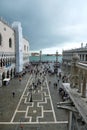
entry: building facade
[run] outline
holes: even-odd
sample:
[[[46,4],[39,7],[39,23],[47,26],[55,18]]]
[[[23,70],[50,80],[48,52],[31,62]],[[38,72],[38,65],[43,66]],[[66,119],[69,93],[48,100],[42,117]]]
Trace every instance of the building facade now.
[[[30,48],[29,47],[29,43],[27,39],[25,38],[23,38],[23,67],[25,67],[29,62],[29,52]]]
[[[24,67],[25,67],[25,64],[29,64],[29,43],[24,37],[23,39],[22,30],[21,23],[17,22],[15,22],[11,25],[13,26],[7,24],[7,22],[2,20],[1,18],[0,21],[0,85],[1,87],[3,83],[3,79],[7,78],[11,78],[10,79],[14,77],[16,73],[18,73],[22,72]]]
[[[64,81],[67,83],[63,83],[63,87],[66,93],[67,92],[68,94],[70,99],[69,102],[71,101],[71,105],[68,104],[68,105],[66,103],[65,107],[65,109],[68,108],[67,109],[69,112],[69,130],[86,130],[87,128],[87,120],[85,112],[86,114],[87,112],[87,101],[86,103],[87,97],[87,43],[85,47],[81,46],[81,48],[70,50],[64,51],[63,56],[63,66],[64,71],[69,71],[69,67],[71,67],[70,75],[67,75],[69,79],[68,82]],[[64,103],[63,105],[63,110],[64,108]],[[69,107],[66,107],[66,106],[70,106]],[[71,106],[71,109],[70,111],[70,107]],[[61,107],[62,109],[62,104]],[[74,110],[73,108],[74,105]],[[72,56],[72,60],[71,58]]]
[[[72,58],[74,53],[78,53],[79,59],[80,62],[83,63],[87,63],[87,43],[84,47],[83,44],[81,44],[81,47],[76,49],[64,50],[63,50],[62,54],[63,56],[62,61],[63,65],[63,69],[67,72],[69,72],[69,71],[71,68],[71,64]]]

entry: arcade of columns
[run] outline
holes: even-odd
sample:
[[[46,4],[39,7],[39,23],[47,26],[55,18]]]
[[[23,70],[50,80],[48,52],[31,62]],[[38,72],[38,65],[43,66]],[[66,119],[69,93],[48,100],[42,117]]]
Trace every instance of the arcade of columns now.
[[[78,88],[78,92],[82,93],[82,97],[84,97],[85,99],[86,95],[86,83],[87,77],[86,79],[87,75],[87,71],[85,66],[84,65],[83,63],[83,67],[82,69],[81,65],[77,64],[79,63],[79,58],[78,54],[75,53],[73,56],[72,60],[71,73],[71,77],[72,81],[71,79],[72,83],[71,81],[71,87],[77,87]]]
[[[87,65],[85,64],[80,63],[79,61],[79,57],[77,53],[74,53],[72,59],[71,67],[70,76],[69,81],[70,79],[70,86],[73,90],[73,88],[77,88],[79,93],[81,93],[81,96],[84,98],[86,98],[86,88],[87,74]],[[77,109],[72,109],[71,107],[71,111],[70,108],[66,107],[68,108],[65,107],[65,109],[69,110],[69,115],[68,115],[69,117],[68,130],[77,130],[77,129],[79,130],[79,128],[77,124],[77,121],[75,116],[78,115],[79,115],[78,110],[77,112],[73,111]],[[79,111],[82,113],[79,113],[84,116],[83,112]],[[86,130],[85,125],[84,126],[84,130]],[[68,69],[68,65],[66,68]],[[84,119],[86,120],[85,116]],[[62,106],[59,107],[62,108]],[[76,100],[75,103],[77,102]],[[72,105],[70,106],[72,107]],[[67,104],[66,105],[67,107]],[[63,107],[64,109],[64,106]]]
[[[71,69],[70,76],[71,74],[70,79],[70,87],[73,88],[78,88],[78,92],[81,93],[83,98],[86,98],[86,89],[87,75],[87,68],[86,64],[83,64],[79,62],[79,57],[77,53],[74,53],[72,58]]]

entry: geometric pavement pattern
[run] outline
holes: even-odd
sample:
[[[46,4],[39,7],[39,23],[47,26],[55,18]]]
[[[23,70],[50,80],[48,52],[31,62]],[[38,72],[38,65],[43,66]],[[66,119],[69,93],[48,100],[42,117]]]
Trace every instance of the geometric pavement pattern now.
[[[25,122],[30,123],[34,122],[32,123],[36,122],[34,123],[45,122],[52,122],[56,121],[55,113],[53,107],[51,98],[49,88],[47,83],[46,76],[45,79],[44,83],[38,86],[37,89],[32,91],[32,102],[30,102],[31,95],[31,91],[29,91],[29,84],[32,84],[33,78],[35,76],[32,76],[29,81],[23,93],[18,105],[12,118],[11,122]]]
[[[49,89],[48,84],[46,79],[46,75],[45,77],[41,76],[39,76],[41,80],[42,79],[44,78],[44,82],[40,85],[39,84],[36,90],[32,90],[32,93],[29,89],[29,88],[31,85],[34,79],[34,73],[30,78],[26,86],[24,91],[18,104],[13,116],[11,120],[11,124],[13,122],[23,122],[30,123],[34,122],[32,123],[48,122],[56,122],[56,119],[54,110],[51,98]],[[32,101],[30,101],[31,99],[31,93],[32,95]]]

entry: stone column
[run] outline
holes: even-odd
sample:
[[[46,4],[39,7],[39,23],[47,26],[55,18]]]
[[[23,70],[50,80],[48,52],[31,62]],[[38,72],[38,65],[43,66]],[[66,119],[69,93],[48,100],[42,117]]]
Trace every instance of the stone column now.
[[[78,81],[79,77],[78,72],[78,67],[76,67],[77,62],[78,64],[79,58],[79,57],[77,53],[74,53],[72,59],[71,72],[71,77],[70,82],[71,80],[70,85],[73,89],[73,87],[78,87]]]
[[[82,53],[81,55],[81,62],[82,60]]]
[[[58,51],[56,51],[56,63],[58,63]]]
[[[82,72],[83,71],[79,70],[79,83],[78,92],[81,93],[81,85],[82,81],[81,83],[82,79]]]
[[[84,72],[83,82],[82,91],[82,97],[85,98],[86,98],[86,80],[87,72]]]

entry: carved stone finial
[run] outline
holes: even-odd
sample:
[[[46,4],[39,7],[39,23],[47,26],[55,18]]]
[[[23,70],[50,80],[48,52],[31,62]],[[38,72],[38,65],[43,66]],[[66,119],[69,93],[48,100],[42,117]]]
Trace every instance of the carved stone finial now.
[[[74,62],[78,62],[80,58],[79,59],[78,53],[74,53],[72,59]]]

